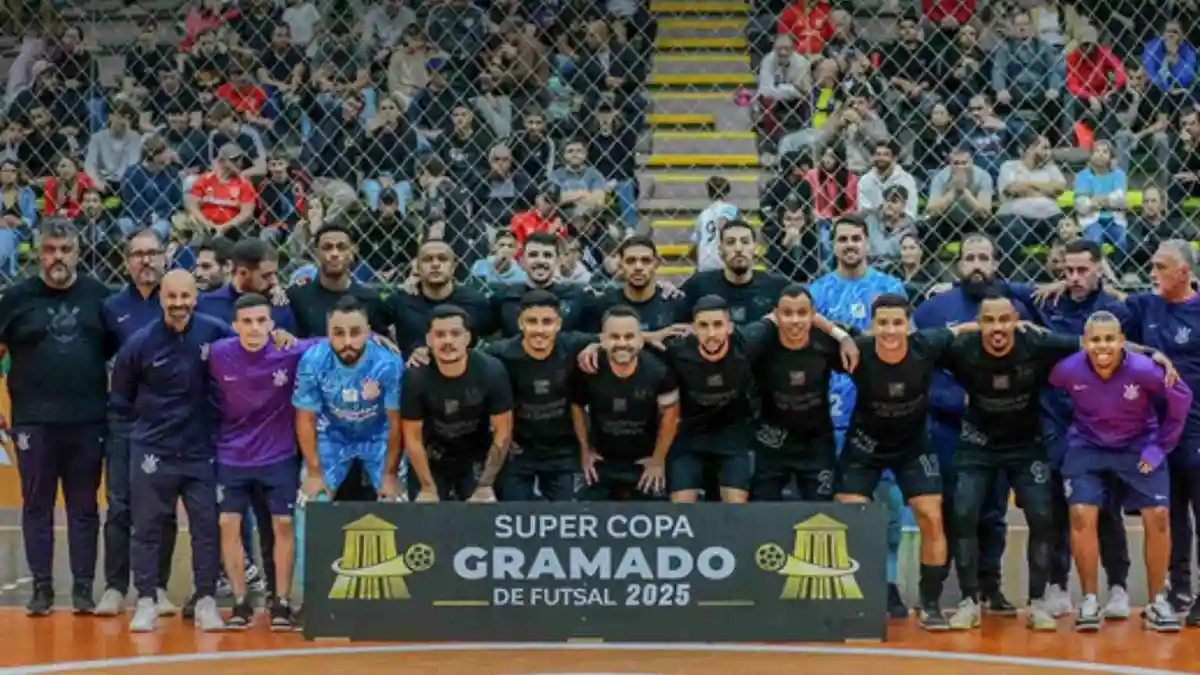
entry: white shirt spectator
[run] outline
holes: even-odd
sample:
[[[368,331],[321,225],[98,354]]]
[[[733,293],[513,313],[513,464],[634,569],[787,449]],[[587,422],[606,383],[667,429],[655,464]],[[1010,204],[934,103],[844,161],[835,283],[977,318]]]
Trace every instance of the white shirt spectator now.
[[[1053,162],[1049,162],[1038,168],[1031,168],[1022,160],[1011,160],[1004,163],[1001,167],[997,188],[1003,198],[1006,187],[1014,182],[1057,183],[1066,183],[1065,178],[1058,166]],[[1056,199],[1042,195],[1004,199],[997,210],[997,215],[1008,215],[1033,219],[1052,219],[1061,216],[1063,212]]]
[[[706,208],[697,216],[693,238],[697,254],[696,271],[705,271],[722,269],[723,264],[719,248],[720,241],[720,229],[724,223],[738,218],[738,209],[736,205],[722,201],[716,201]]]
[[[397,0],[384,0],[384,4],[375,4],[365,15],[363,21],[363,39],[365,43],[375,49],[384,48],[392,48],[400,43],[405,29],[417,21],[416,13],[410,8],[402,4]],[[395,9],[394,14],[388,12],[387,3],[395,3]]]
[[[807,95],[795,86],[795,82],[811,83],[811,67],[807,58],[793,52],[787,62],[781,64],[776,53],[772,51],[765,56],[760,65],[758,95],[773,100],[797,100]]]
[[[875,167],[860,178],[858,189],[858,200],[860,212],[876,212],[883,206],[883,194],[885,189],[891,186],[896,185],[904,187],[907,192],[907,199],[905,207],[905,213],[909,218],[916,220],[918,213],[918,191],[915,179],[898,164],[894,164],[887,176],[881,176]]]
[[[307,47],[312,41],[315,35],[315,27],[321,16],[315,4],[310,1],[304,1],[295,5],[289,6],[282,12],[282,19],[289,27],[293,44],[302,48]]]

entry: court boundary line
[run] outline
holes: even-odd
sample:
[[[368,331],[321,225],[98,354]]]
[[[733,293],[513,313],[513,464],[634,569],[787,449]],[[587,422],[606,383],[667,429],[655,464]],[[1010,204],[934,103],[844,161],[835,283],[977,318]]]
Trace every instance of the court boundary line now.
[[[256,650],[154,655],[0,668],[0,675],[29,675],[190,663],[208,663],[279,658],[368,654],[422,654],[444,652],[488,652],[533,651],[553,652],[608,651],[617,653],[658,652],[728,654],[782,654],[869,657],[890,657],[952,662],[1048,668],[1079,672],[1131,675],[1189,675],[1186,671],[1165,670],[1138,666],[987,654],[895,648],[875,648],[846,646],[695,643],[596,643],[592,644],[517,642],[511,643],[454,643],[321,647],[301,649]]]

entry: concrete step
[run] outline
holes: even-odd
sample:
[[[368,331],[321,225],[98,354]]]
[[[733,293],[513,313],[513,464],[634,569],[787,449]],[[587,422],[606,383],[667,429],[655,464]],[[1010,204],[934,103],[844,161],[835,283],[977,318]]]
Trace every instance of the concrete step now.
[[[656,244],[689,244],[695,227],[694,214],[690,219],[679,216],[674,216],[657,218],[652,216],[644,220],[642,227],[651,234]],[[760,228],[761,224],[757,216],[757,210],[744,214],[744,219],[753,227]]]
[[[653,135],[652,148],[654,154],[681,155],[691,154],[704,155],[738,155],[755,153],[754,134],[748,131],[730,131],[726,132],[660,132]]]
[[[751,73],[743,71],[739,72],[702,72],[668,73],[655,72],[650,75],[647,82],[648,87],[652,89],[666,89],[687,91],[718,90],[730,90],[730,96],[737,87],[754,87],[756,83],[755,76]]]
[[[747,18],[705,18],[678,18],[662,19],[658,23],[660,33],[664,31],[693,30],[726,31],[732,30],[740,33],[746,28]]]
[[[639,213],[646,215],[652,215],[656,214],[677,219],[692,219],[712,203],[707,199],[662,199],[650,198],[648,199],[640,199],[638,205]],[[758,204],[757,195],[749,198],[731,200],[740,210],[758,210]]]
[[[667,265],[678,264],[690,264],[689,255],[693,246],[689,243],[680,243],[668,244],[656,243],[656,249],[659,255]],[[764,254],[766,249],[765,245],[759,245],[758,250],[759,255]]]
[[[688,53],[664,54],[654,58],[651,77],[674,75],[717,75],[749,75],[753,82],[753,77],[749,68],[749,57],[743,54],[723,53],[693,54]]]
[[[647,122],[652,130],[671,130],[714,131],[716,124],[716,114],[692,113],[673,114],[667,113],[652,113],[647,116]]]
[[[678,199],[707,199],[706,182],[712,175],[719,175],[730,182],[731,196],[734,200],[756,198],[759,194],[759,185],[762,180],[760,172],[692,171],[644,172],[644,182],[649,189],[641,192],[655,198]]]
[[[734,0],[727,1],[697,2],[682,0],[662,0],[650,3],[650,11],[658,16],[671,15],[734,16],[746,16],[749,12],[749,8],[746,2]]]
[[[644,159],[643,167],[653,169],[696,169],[709,168],[720,169],[755,168],[762,166],[758,154],[741,154],[737,155],[725,154],[708,155],[696,154],[661,154],[657,152]]]
[[[692,51],[743,52],[748,48],[745,38],[741,36],[715,37],[711,36],[674,38],[666,37],[661,37],[656,40],[655,47],[661,51]]]
[[[735,38],[743,36],[743,28],[726,26],[723,23],[712,26],[698,26],[664,29],[660,26],[658,34],[659,39],[692,39],[715,38]]]

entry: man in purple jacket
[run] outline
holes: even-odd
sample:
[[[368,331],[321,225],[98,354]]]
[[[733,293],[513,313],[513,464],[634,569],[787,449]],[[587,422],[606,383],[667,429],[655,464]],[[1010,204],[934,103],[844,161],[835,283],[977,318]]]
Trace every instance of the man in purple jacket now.
[[[217,446],[217,468],[222,554],[236,603],[226,626],[237,629],[249,627],[254,613],[247,599],[242,537],[242,519],[247,507],[266,508],[271,515],[277,597],[268,600],[272,630],[291,630],[294,616],[288,603],[291,588],[295,544],[292,515],[300,482],[300,466],[296,449],[294,421],[295,413],[291,400],[296,371],[304,351],[313,341],[300,342],[281,349],[272,340],[271,302],[262,295],[247,294],[236,299],[233,327],[238,337],[217,341],[210,349],[209,369],[217,389],[220,427]]]
[[[1124,508],[1141,512],[1144,527],[1146,571],[1151,602],[1145,612],[1145,627],[1161,632],[1179,632],[1180,622],[1167,600],[1165,584],[1170,548],[1167,508],[1170,482],[1165,456],[1177,444],[1192,401],[1192,391],[1182,382],[1165,383],[1163,372],[1149,357],[1127,352],[1120,322],[1112,313],[1101,311],[1091,315],[1084,329],[1084,352],[1064,359],[1052,371],[1050,384],[1069,393],[1074,403],[1074,420],[1067,434],[1067,452],[1063,462],[1064,491],[1070,507],[1071,545],[1084,595],[1076,620],[1076,631],[1099,631],[1102,619],[1098,597],[1098,513],[1106,498],[1106,480],[1121,487]]]

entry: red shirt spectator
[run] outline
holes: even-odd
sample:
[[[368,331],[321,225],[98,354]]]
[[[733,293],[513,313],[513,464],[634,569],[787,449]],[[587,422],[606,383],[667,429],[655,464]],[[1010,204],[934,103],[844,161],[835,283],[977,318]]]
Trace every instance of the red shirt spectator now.
[[[813,203],[813,212],[816,218],[823,220],[833,220],[844,215],[858,212],[858,176],[840,166],[834,166],[831,170],[824,165],[826,160],[822,159],[822,166],[806,171],[805,178],[811,188]]]
[[[237,112],[257,116],[268,100],[266,93],[260,88],[250,83],[239,86],[236,82],[228,82],[217,87],[215,97],[229,103]]]
[[[94,181],[84,172],[78,169],[73,160],[67,158],[59,162],[57,174],[47,179],[44,185],[43,208],[43,216],[56,216],[74,218],[80,214],[83,193],[88,189],[96,187]],[[67,170],[67,163],[75,171],[74,176],[64,178],[62,174]]]
[[[229,143],[220,149],[214,171],[201,175],[193,185],[186,199],[188,212],[206,226],[223,230],[228,227],[237,227],[250,223],[257,201],[257,191],[251,182],[242,177],[238,168],[243,156],[242,152],[235,144]]]
[[[777,29],[777,34],[791,34],[795,40],[795,51],[800,54],[818,54],[824,49],[825,43],[833,34],[833,27],[829,19],[832,6],[825,0],[797,0],[781,12]]]
[[[1094,36],[1094,28],[1089,36],[1086,27],[1081,35],[1081,44],[1077,49],[1068,53],[1066,61],[1067,89],[1077,98],[1087,101],[1124,88],[1127,80],[1126,72],[1120,59],[1108,47],[1095,43],[1094,38],[1089,42],[1082,39]]]
[[[548,214],[543,214],[542,210],[536,207],[526,211],[515,213],[512,217],[510,227],[517,241],[518,247],[517,257],[519,258],[525,241],[531,235],[536,232],[549,232],[561,236],[565,235],[565,229],[556,211],[552,211]]]
[[[196,6],[192,7],[185,17],[184,26],[185,35],[180,45],[180,50],[184,52],[190,52],[199,34],[203,31],[208,30],[215,31],[225,22],[238,16],[236,8],[222,11],[221,0],[199,0]]]
[[[929,21],[940,24],[948,17],[952,17],[960,26],[970,21],[976,9],[976,0],[922,0],[921,4],[923,12]]]

